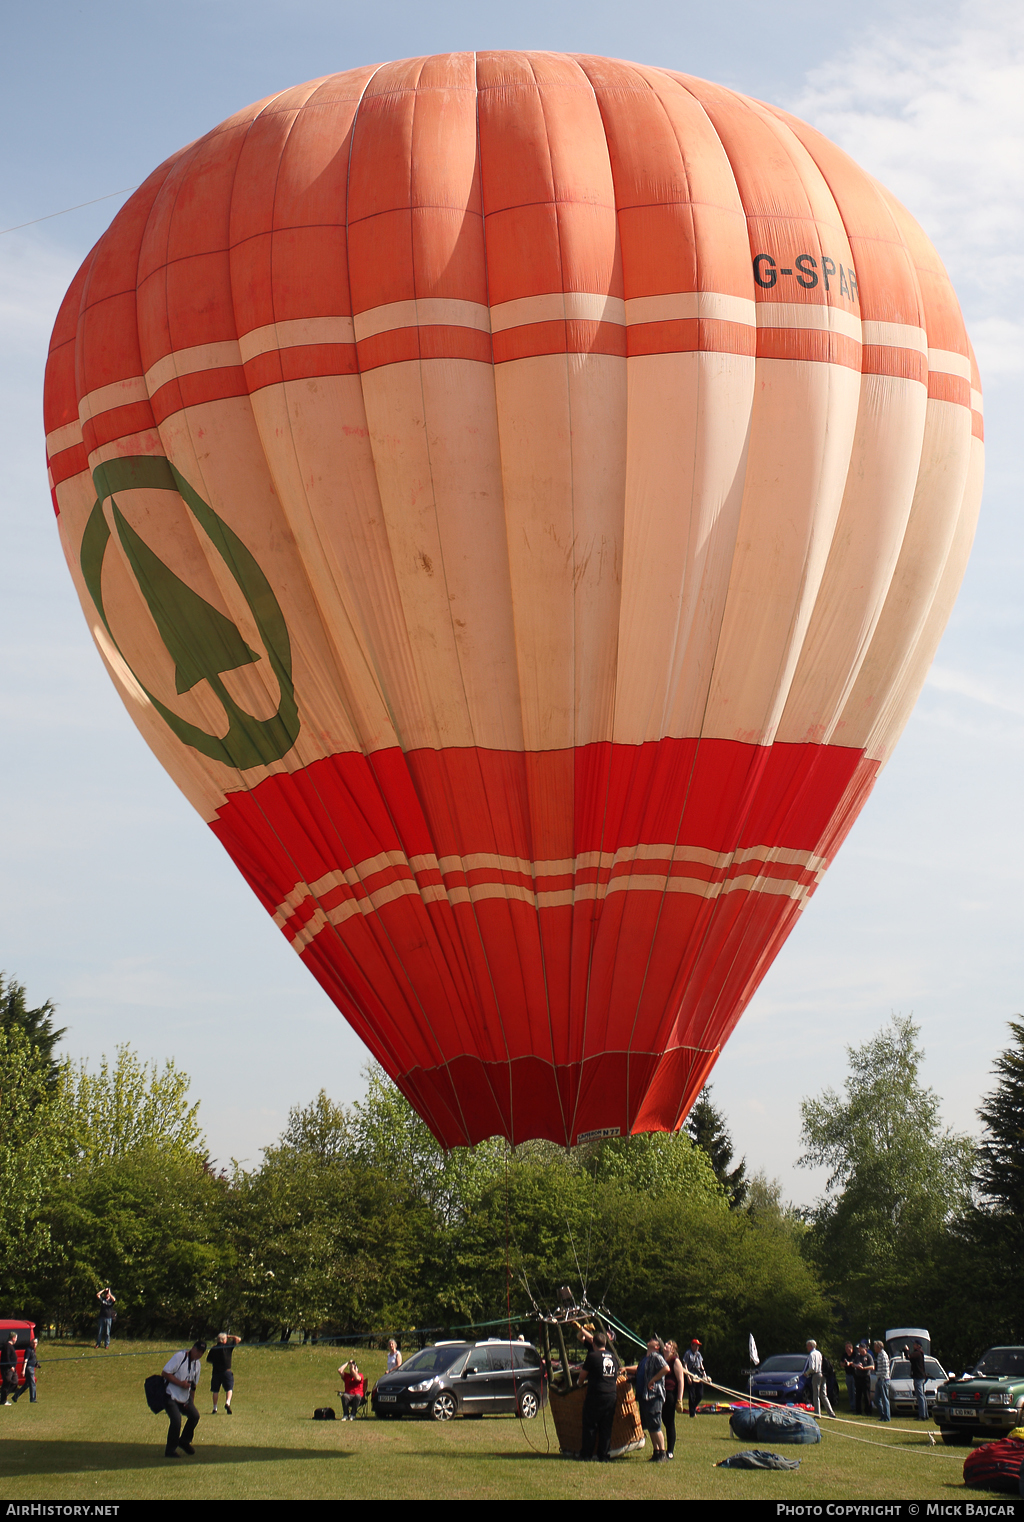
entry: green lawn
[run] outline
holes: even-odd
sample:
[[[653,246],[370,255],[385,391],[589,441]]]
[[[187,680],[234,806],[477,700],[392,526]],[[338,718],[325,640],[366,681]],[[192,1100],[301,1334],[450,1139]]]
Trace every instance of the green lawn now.
[[[309,1347],[241,1348],[235,1353],[235,1415],[210,1418],[209,1376],[196,1400],[203,1415],[194,1458],[165,1460],[166,1418],[149,1413],[143,1397],[142,1380],[166,1361],[168,1345],[115,1344],[108,1355],[68,1343],[43,1347],[38,1402],[0,1410],[0,1469],[4,1501],[238,1498],[587,1498],[944,1499],[984,1498],[984,1492],[964,1492],[961,1469],[965,1451],[928,1445],[927,1430],[905,1420],[886,1430],[866,1419],[846,1426],[825,1421],[821,1445],[786,1448],[802,1465],[791,1474],[717,1470],[714,1464],[739,1448],[724,1416],[681,1420],[675,1462],[655,1466],[646,1462],[649,1451],[608,1466],[576,1464],[559,1458],[552,1423],[543,1415],[529,1424],[507,1417],[439,1425],[429,1421],[322,1423],[311,1420],[314,1407],[330,1404],[340,1411],[335,1370],[350,1351]],[[355,1354],[374,1378],[383,1368],[382,1353]]]

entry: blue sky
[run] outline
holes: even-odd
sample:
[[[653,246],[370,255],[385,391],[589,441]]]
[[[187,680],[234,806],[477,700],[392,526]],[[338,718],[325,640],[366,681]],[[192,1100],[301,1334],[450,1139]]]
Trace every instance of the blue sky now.
[[[750,3],[521,3],[503,12],[465,3],[322,4],[317,0],[176,0],[79,6],[43,0],[5,12],[0,98],[4,151],[0,228],[137,184],[163,158],[249,101],[320,74],[412,54],[495,47],[595,52],[683,69],[782,105],[813,121],[898,194],[922,223],[952,273],[978,353],[986,396],[987,486],[979,532],[963,591],[918,708],[871,801],[716,1067],[715,1094],[749,1163],[781,1178],[787,1195],[809,1202],[821,1181],[797,1170],[800,1098],[843,1081],[846,1044],[864,1041],[893,1011],[915,1014],[947,1123],[970,1131],[1010,1017],[1023,1007],[1024,757],[1022,442],[1024,347],[1018,304],[1024,256],[1024,22],[1019,7],[997,3],[790,8]],[[283,1126],[289,1106],[308,1101],[323,1084],[338,1101],[359,1095],[364,1052],[149,752],[116,697],[90,641],[59,547],[46,487],[40,398],[46,345],[57,306],[74,272],[121,202],[116,198],[0,237],[0,438],[6,470],[2,501],[0,884],[0,967],[27,985],[32,1000],[56,999],[71,1054],[93,1060],[127,1040],[147,1059],[173,1058],[190,1074],[214,1155],[255,1160]]]

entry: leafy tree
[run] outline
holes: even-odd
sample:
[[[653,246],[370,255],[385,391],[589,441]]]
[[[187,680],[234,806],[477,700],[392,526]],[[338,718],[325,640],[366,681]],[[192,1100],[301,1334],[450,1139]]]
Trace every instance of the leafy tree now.
[[[344,1108],[336,1105],[329,1098],[322,1088],[315,1100],[306,1107],[295,1106],[289,1112],[287,1125],[276,1148],[270,1149],[271,1153],[314,1159],[325,1166],[348,1155],[351,1148],[350,1118]]]
[[[18,1023],[0,1027],[0,1197],[3,1201],[4,1228],[0,1235],[0,1278],[9,1294],[20,1292],[49,1246],[49,1233],[39,1205],[58,1172],[63,1155],[60,1136],[54,1122],[49,1063]]]
[[[424,1197],[429,1193],[432,1155],[442,1150],[379,1070],[371,1070],[368,1097],[360,1107],[337,1107],[322,1090],[309,1106],[293,1108],[278,1145],[265,1150],[263,1165],[255,1172],[235,1174],[229,1204],[239,1262],[231,1303],[236,1316],[262,1337],[291,1328],[311,1330],[326,1326],[341,1332],[407,1324],[422,1280],[421,1263],[435,1223]],[[418,1165],[426,1164],[426,1183],[418,1184]]]
[[[104,1056],[96,1073],[84,1063],[63,1062],[48,1106],[47,1121],[54,1160],[38,1207],[49,1241],[36,1276],[36,1305],[61,1324],[84,1328],[95,1314],[95,1293],[105,1283],[114,1283],[121,1329],[140,1331],[192,1331],[212,1303],[230,1257],[218,1232],[217,1209],[225,1188],[206,1168],[204,1138],[198,1122],[198,1104],[188,1105],[189,1078],[172,1064],[145,1064],[128,1045],[118,1047],[113,1064]]]
[[[190,1162],[205,1154],[205,1141],[198,1122],[199,1103],[189,1106],[187,1099],[190,1079],[169,1060],[160,1071],[155,1063],[146,1065],[128,1045],[118,1046],[113,1066],[104,1055],[97,1073],[90,1072],[86,1063],[63,1063],[59,1073],[61,1119],[78,1165],[90,1167],[155,1148],[165,1157]]]
[[[56,1044],[66,1033],[66,1028],[56,1028],[54,1024],[56,1009],[51,1000],[34,1009],[28,1008],[26,988],[0,973],[0,1031],[20,1031],[45,1065],[51,1080],[55,1080],[58,1067],[53,1051]]]
[[[505,1156],[505,1141],[495,1137],[472,1147],[443,1148],[413,1108],[380,1067],[374,1064],[366,1070],[367,1088],[365,1098],[352,1106],[350,1120],[353,1154],[367,1166],[385,1168],[393,1177],[403,1179],[410,1192],[448,1225],[460,1220],[468,1204],[502,1172]]]
[[[225,1284],[233,1280],[234,1252],[223,1230],[225,1184],[207,1171],[198,1155],[190,1158],[143,1147],[74,1173],[52,1191],[45,1211],[52,1240],[36,1292],[49,1320],[84,1331],[95,1323],[97,1290],[109,1282],[117,1296],[118,1332],[149,1336],[171,1333],[196,1334],[217,1323]]]
[[[736,1388],[747,1361],[747,1337],[753,1331],[762,1352],[782,1352],[801,1346],[809,1336],[822,1342],[833,1328],[833,1313],[819,1275],[800,1250],[799,1240],[777,1217],[763,1218],[675,1194],[650,1202],[639,1193],[629,1198],[607,1197],[603,1203],[600,1237],[605,1254],[597,1269],[607,1268],[611,1282],[608,1300],[625,1322],[643,1335],[674,1336],[682,1347],[696,1335],[703,1343],[706,1362],[714,1375]]]
[[[877,1331],[889,1317],[912,1323],[932,1299],[938,1261],[945,1251],[952,1226],[970,1204],[974,1148],[971,1140],[940,1125],[938,1096],[920,1083],[919,1070],[924,1055],[917,1043],[919,1031],[912,1019],[894,1016],[890,1024],[862,1046],[848,1049],[849,1069],[843,1098],[831,1090],[802,1103],[803,1165],[829,1168],[825,1194],[810,1214],[813,1228],[808,1247],[837,1293],[849,1325]]]
[[[706,1153],[732,1208],[743,1206],[747,1189],[745,1160],[741,1159],[736,1167],[730,1168],[735,1153],[723,1115],[711,1101],[711,1085],[705,1085],[686,1120],[686,1129],[694,1144]]]

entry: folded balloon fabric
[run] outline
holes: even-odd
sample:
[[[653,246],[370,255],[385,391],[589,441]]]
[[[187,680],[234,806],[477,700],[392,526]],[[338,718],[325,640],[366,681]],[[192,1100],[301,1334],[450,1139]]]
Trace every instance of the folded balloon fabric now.
[[[820,1429],[814,1420],[793,1410],[765,1409],[748,1409],[735,1409],[730,1418],[730,1427],[734,1436],[741,1440],[768,1440],[783,1444],[794,1444],[817,1443],[821,1441]]]
[[[716,1467],[726,1467],[742,1469],[769,1469],[790,1471],[800,1468],[800,1461],[785,1458],[769,1451],[759,1450],[745,1450],[719,1462]]]

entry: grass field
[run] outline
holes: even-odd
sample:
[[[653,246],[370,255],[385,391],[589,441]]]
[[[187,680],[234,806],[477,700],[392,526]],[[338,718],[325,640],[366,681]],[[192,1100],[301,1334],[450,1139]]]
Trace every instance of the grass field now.
[[[984,1500],[984,1492],[963,1490],[962,1465],[966,1451],[928,1445],[927,1430],[906,1419],[887,1429],[865,1419],[843,1424],[824,1422],[822,1444],[787,1448],[801,1468],[791,1473],[728,1471],[713,1466],[739,1447],[724,1416],[680,1420],[675,1461],[655,1466],[647,1462],[650,1450],[608,1466],[574,1464],[559,1457],[552,1424],[545,1414],[528,1423],[507,1417],[482,1420],[377,1422],[369,1414],[349,1423],[313,1422],[313,1408],[331,1404],[339,1411],[336,1369],[350,1350],[293,1346],[239,1349],[235,1355],[235,1415],[211,1419],[208,1373],[196,1400],[202,1415],[193,1458],[164,1459],[166,1418],[150,1413],[143,1398],[143,1378],[161,1368],[171,1350],[165,1345],[123,1344],[102,1355],[81,1344],[42,1345],[38,1403],[0,1409],[0,1470],[4,1500],[96,1501],[156,1498],[309,1499],[662,1498],[808,1500]],[[383,1370],[383,1354],[356,1352],[360,1364],[373,1378]]]

